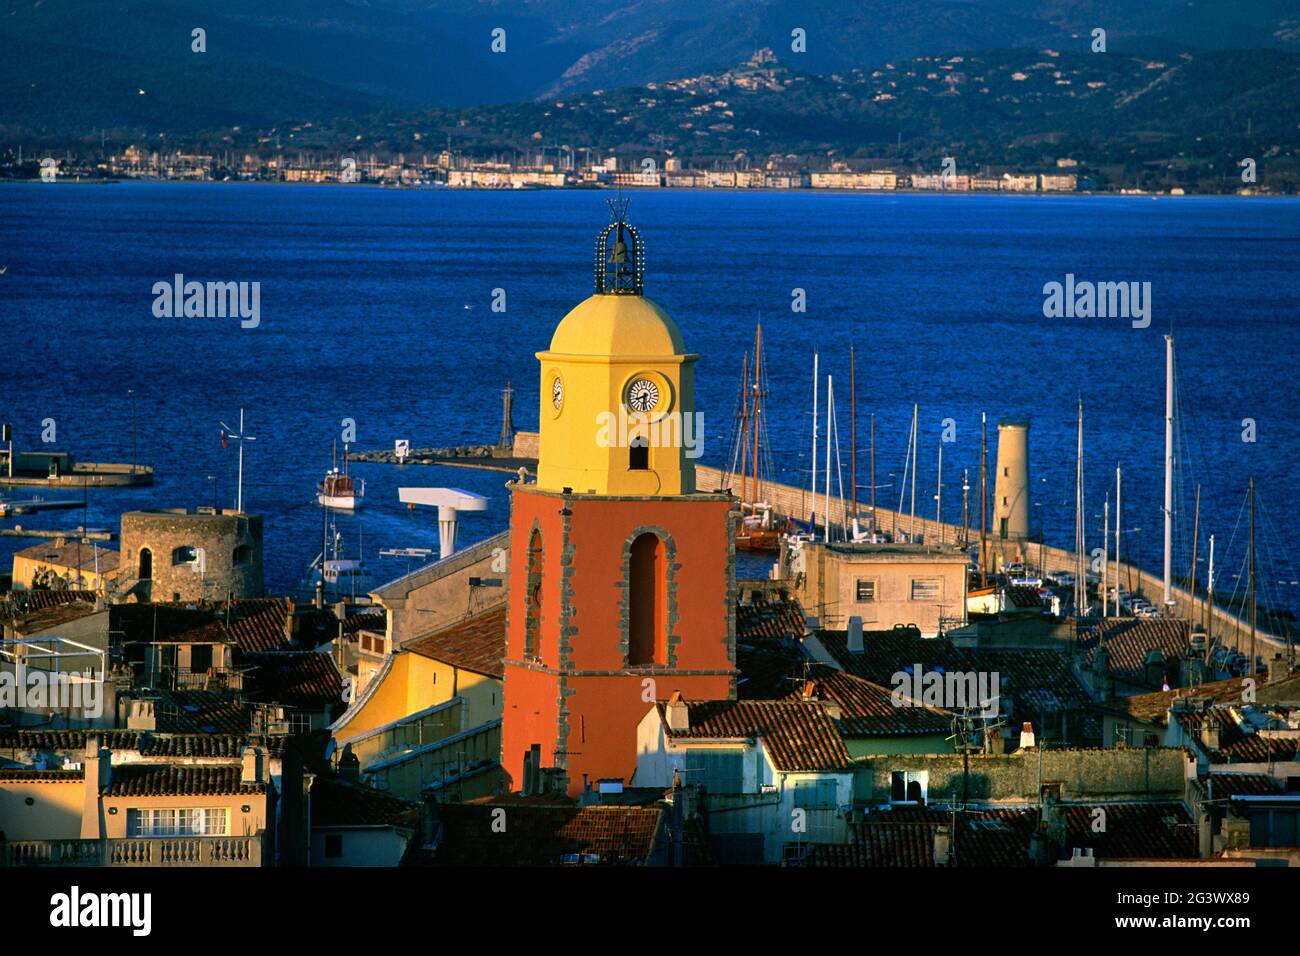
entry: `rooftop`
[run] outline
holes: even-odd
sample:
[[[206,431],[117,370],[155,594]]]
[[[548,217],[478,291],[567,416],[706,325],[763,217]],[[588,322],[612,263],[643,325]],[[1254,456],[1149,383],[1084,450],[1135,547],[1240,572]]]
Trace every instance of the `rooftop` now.
[[[725,740],[752,741],[761,737],[765,748],[776,769],[782,772],[810,772],[843,770],[853,763],[839,731],[821,703],[806,701],[731,700],[724,701],[687,702],[689,726],[685,731],[668,728],[665,702],[657,703],[666,736],[674,740]]]
[[[402,649],[465,670],[502,680],[504,676],[504,658],[506,647],[506,607],[503,605],[417,638],[404,644]]]

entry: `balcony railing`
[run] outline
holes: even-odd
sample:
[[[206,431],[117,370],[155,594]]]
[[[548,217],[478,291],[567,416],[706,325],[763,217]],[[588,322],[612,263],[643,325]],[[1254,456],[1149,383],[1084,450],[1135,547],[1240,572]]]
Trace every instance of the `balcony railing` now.
[[[250,836],[135,837],[131,838],[17,841],[0,841],[0,866],[61,866],[84,867],[130,866],[153,867],[189,866],[206,867],[262,867],[263,835],[259,833]]]

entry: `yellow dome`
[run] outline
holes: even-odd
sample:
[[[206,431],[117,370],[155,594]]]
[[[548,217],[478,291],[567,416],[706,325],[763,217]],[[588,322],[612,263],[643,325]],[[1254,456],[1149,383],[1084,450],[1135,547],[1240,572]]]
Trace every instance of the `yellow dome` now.
[[[678,356],[686,354],[679,327],[661,307],[640,295],[596,294],[586,299],[569,312],[556,328],[550,346],[551,354],[607,356],[613,358],[621,356]]]

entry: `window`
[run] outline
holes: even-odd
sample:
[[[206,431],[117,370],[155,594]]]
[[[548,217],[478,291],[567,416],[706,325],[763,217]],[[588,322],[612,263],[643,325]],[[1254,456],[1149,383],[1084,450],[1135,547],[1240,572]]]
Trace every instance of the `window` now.
[[[666,663],[666,565],[663,542],[654,533],[646,533],[637,537],[631,545],[629,566],[628,627],[628,662],[631,667]]]
[[[837,791],[835,779],[827,780],[808,780],[795,782],[793,797],[795,808],[809,810],[834,809],[837,805]]]
[[[176,565],[191,564],[196,562],[198,558],[198,550],[193,546],[187,546],[176,547],[172,553],[172,564]]]
[[[684,783],[702,786],[708,793],[723,794],[737,794],[743,792],[743,751],[709,750],[694,750],[686,753]]]
[[[326,858],[341,858],[343,855],[343,838],[341,834],[327,834],[325,837],[325,854]]]
[[[142,548],[139,557],[138,576],[140,580],[150,580],[152,576],[152,554],[151,550],[147,548]]]
[[[213,666],[213,650],[212,645],[192,645],[190,649],[190,671],[196,673],[204,673]]]
[[[312,730],[311,715],[306,713],[296,713],[289,713],[287,717],[290,733],[295,734],[303,734],[308,733]]]
[[[1004,517],[1000,519],[1000,525],[999,529],[1000,537],[1004,539],[1008,537],[1008,519]]]
[[[128,813],[128,835],[138,837],[195,836],[229,836],[229,808],[129,808]]]
[[[917,803],[924,804],[926,800],[928,783],[928,771],[894,771],[891,775],[891,803]]]
[[[857,579],[856,584],[856,601],[859,603],[869,603],[876,601],[876,594],[877,582],[874,580]]]
[[[911,579],[910,597],[911,601],[935,602],[940,600],[942,595],[942,583],[940,579]]]
[[[635,438],[629,448],[629,470],[649,470],[649,448],[647,444],[641,443]]]
[[[527,559],[526,611],[524,657],[527,659],[539,656],[542,595],[543,549],[540,530],[535,528],[530,536]]]

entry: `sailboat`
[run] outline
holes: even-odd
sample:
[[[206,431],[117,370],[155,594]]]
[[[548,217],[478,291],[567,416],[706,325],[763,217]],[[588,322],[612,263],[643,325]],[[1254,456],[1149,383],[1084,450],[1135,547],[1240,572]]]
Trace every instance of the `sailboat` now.
[[[369,591],[369,576],[361,558],[346,557],[342,534],[338,531],[334,518],[330,517],[327,522],[323,534],[322,550],[309,567],[302,589],[309,594],[319,595],[326,604],[346,598],[354,598]]]
[[[772,506],[763,498],[762,473],[768,455],[765,441],[763,403],[766,393],[766,378],[763,367],[761,324],[756,330],[752,380],[750,375],[749,352],[745,353],[742,363],[742,375],[737,426],[733,447],[731,476],[739,475],[741,486],[741,524],[736,534],[737,549],[775,553],[779,551],[781,535],[794,527],[789,519],[777,515]]]
[[[345,443],[344,465],[341,474],[337,464],[337,444],[335,443],[333,465],[317,488],[317,502],[325,507],[349,510],[354,510],[364,494],[364,481],[351,477],[347,470],[348,456],[348,447]]]

